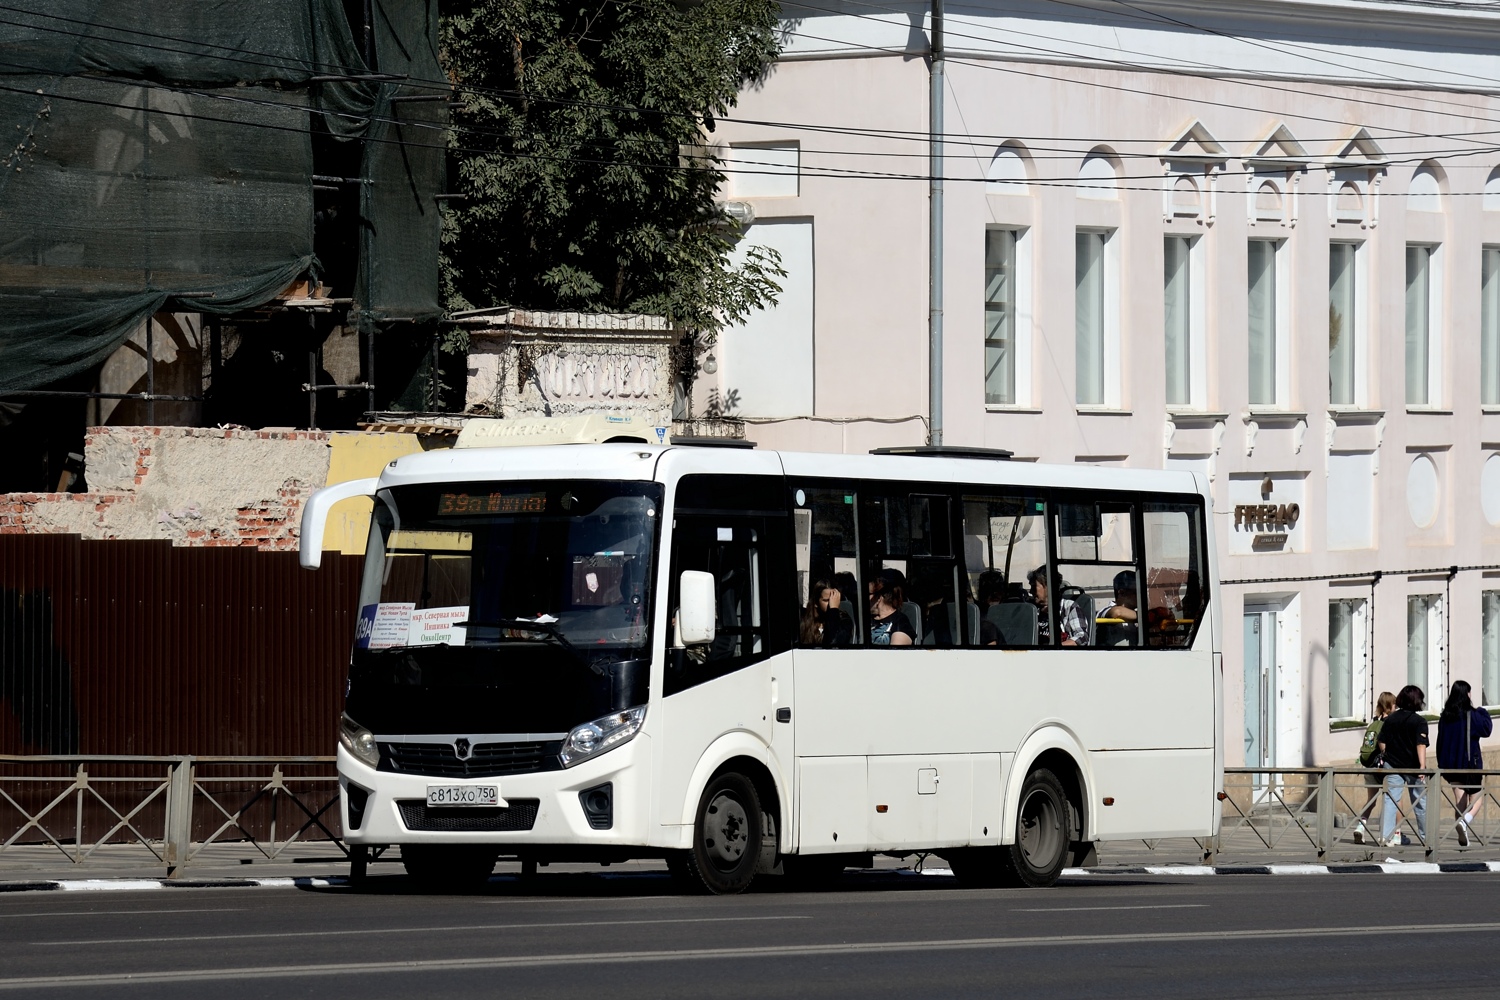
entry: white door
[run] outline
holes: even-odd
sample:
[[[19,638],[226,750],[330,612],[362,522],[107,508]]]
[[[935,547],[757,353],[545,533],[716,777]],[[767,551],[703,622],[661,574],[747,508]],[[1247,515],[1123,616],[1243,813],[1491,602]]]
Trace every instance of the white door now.
[[[1247,606],[1244,615],[1244,738],[1245,766],[1250,767],[1270,767],[1276,765],[1277,645],[1277,611],[1272,608]],[[1257,778],[1257,787],[1263,782]]]

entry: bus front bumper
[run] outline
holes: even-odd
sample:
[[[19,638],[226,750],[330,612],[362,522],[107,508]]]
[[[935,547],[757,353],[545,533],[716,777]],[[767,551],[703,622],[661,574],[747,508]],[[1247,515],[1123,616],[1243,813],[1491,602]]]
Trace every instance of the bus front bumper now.
[[[569,845],[604,848],[645,844],[648,833],[647,737],[641,736],[569,769],[470,779],[445,778],[378,771],[340,746],[337,751],[341,817],[346,845],[444,844]],[[500,798],[508,804],[507,810],[461,807],[432,810],[427,808],[428,787],[433,786],[498,786]],[[611,811],[608,828],[593,826],[579,794],[607,784]],[[357,824],[351,823],[351,788],[368,793]]]

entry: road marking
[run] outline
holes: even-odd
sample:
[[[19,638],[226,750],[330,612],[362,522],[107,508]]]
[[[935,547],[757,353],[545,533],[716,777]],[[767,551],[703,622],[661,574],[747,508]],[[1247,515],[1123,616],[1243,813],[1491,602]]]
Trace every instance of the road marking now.
[[[0,991],[199,982],[322,977],[403,972],[445,972],[732,959],[750,959],[973,950],[997,950],[1040,947],[1164,943],[1322,938],[1369,938],[1369,925],[1338,927],[1316,927],[1095,935],[1070,935],[944,940],[913,940],[725,948],[454,958],[382,962],[360,962],[186,970],[166,970],[85,975],[0,978]],[[1500,922],[1381,927],[1381,935],[1408,936],[1500,932]]]
[[[156,909],[136,910],[48,911],[36,911],[20,913],[0,913],[0,919],[11,918],[23,918],[66,916],[125,915],[160,915],[182,913],[239,912],[245,908],[239,907],[221,907],[215,908]]]
[[[576,922],[533,922],[517,924],[469,924],[450,926],[431,926],[220,934],[188,936],[177,935],[144,937],[94,939],[87,938],[61,941],[33,941],[31,945],[40,947],[90,945],[109,945],[259,939],[324,937],[329,936],[450,932],[479,932],[552,928],[619,926],[619,919]],[[710,918],[714,922],[757,922],[813,919],[804,915],[766,915],[768,916],[662,918],[627,921],[632,925],[698,923]]]
[[[1054,912],[1084,912],[1130,910],[1173,909],[1184,908],[1205,908],[1210,904],[1160,904],[1156,905],[1093,906],[1035,908],[1018,908],[1012,912],[1031,912],[1035,913]]]

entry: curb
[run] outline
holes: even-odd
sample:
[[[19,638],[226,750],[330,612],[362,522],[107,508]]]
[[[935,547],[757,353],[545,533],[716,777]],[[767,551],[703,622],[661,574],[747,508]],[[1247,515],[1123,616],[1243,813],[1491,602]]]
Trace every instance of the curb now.
[[[1318,864],[1223,865],[1126,866],[1115,868],[1064,868],[1063,876],[1134,875],[1204,876],[1223,875],[1277,875],[1281,876],[1343,874],[1433,874],[1500,873],[1500,862],[1488,861],[1430,862],[1404,862],[1389,858],[1384,862],[1361,862]]]
[[[1500,873],[1500,861],[1426,862],[1404,862],[1388,859],[1384,862],[1312,864],[1228,865],[1178,865],[1065,868],[1061,874],[1066,877],[1134,875],[1167,876],[1217,876],[1252,875],[1292,876],[1354,874],[1455,874]],[[0,881],[0,893],[43,891],[134,891],[164,889],[259,888],[326,888],[347,886],[350,880],[344,876],[325,877],[210,878],[198,879],[118,878]],[[950,868],[925,868],[919,871],[897,869],[888,873],[926,876],[952,877]]]
[[[329,877],[289,877],[194,879],[137,878],[36,880],[9,882],[0,882],[0,893],[35,891],[130,891],[162,889],[227,888],[323,888],[347,885],[348,879],[342,876]]]

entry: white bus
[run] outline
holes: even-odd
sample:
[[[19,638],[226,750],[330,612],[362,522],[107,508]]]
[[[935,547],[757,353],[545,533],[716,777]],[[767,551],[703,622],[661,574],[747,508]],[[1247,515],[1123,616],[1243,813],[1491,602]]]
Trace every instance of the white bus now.
[[[530,862],[659,858],[698,891],[738,893],[760,872],[817,880],[881,854],[937,851],[970,884],[1048,885],[1102,841],[1213,835],[1218,830],[1222,764],[1220,629],[1207,482],[1195,473],[1045,466],[941,448],[865,456],[783,453],[726,447],[584,444],[568,446],[435,451],[391,461],[378,478],[326,488],[310,500],[303,518],[302,564],[317,567],[328,507],[350,495],[375,497],[338,756],[344,836],[362,866],[365,849],[397,845],[410,874],[443,882],[485,878],[500,855]]]

